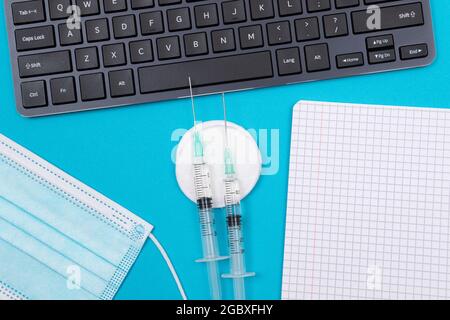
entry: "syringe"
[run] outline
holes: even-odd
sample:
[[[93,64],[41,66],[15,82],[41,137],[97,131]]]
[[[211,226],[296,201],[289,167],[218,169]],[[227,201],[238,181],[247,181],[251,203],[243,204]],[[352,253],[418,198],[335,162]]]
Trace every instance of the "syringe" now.
[[[217,300],[222,299],[220,279],[220,275],[217,261],[226,259],[229,257],[223,257],[219,255],[217,236],[215,228],[215,221],[213,209],[212,198],[211,180],[210,173],[208,166],[204,160],[204,151],[201,136],[197,129],[196,120],[194,100],[191,79],[189,76],[189,82],[190,92],[194,122],[193,147],[193,166],[194,184],[200,221],[202,244],[204,258],[195,261],[206,263],[207,266],[210,289],[212,299]]]
[[[246,272],[244,242],[242,224],[242,217],[240,199],[240,191],[239,182],[236,176],[236,172],[231,150],[228,143],[228,131],[226,110],[225,95],[222,94],[223,107],[224,113],[225,142],[224,153],[225,175],[224,183],[225,185],[225,206],[227,223],[229,251],[230,257],[230,273],[222,275],[225,278],[229,278],[233,279],[234,297],[237,301],[246,299],[244,278],[254,276],[254,272]]]

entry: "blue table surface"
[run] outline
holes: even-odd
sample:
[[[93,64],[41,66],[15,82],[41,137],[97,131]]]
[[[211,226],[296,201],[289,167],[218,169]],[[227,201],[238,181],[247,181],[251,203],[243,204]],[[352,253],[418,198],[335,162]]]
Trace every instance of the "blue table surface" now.
[[[209,293],[204,266],[193,261],[201,256],[198,219],[194,206],[184,197],[177,185],[171,154],[177,142],[171,135],[178,129],[191,127],[192,119],[189,100],[181,100],[31,119],[21,117],[15,110],[5,19],[0,19],[0,132],[142,217],[155,226],[154,233],[166,248],[179,274],[190,299],[208,299]],[[263,176],[252,193],[244,200],[248,270],[257,272],[257,276],[247,280],[248,297],[252,299],[280,299],[281,287],[290,138],[290,131],[293,105],[299,100],[310,100],[434,107],[450,107],[450,19],[450,0],[431,0],[437,48],[437,58],[431,66],[409,70],[234,93],[228,95],[229,119],[249,129],[266,129],[279,134],[279,160],[276,148],[272,149],[272,166],[280,165],[277,174]],[[155,246],[149,240],[115,298],[122,299],[176,299],[180,297],[170,273]],[[197,116],[204,121],[222,118],[221,100],[219,96],[197,98]],[[225,223],[219,218],[218,229],[221,234],[222,252],[226,253]],[[232,298],[232,288],[229,280],[224,280],[224,298]],[[222,271],[227,272],[227,263],[222,263]],[[3,5],[0,13],[3,17]]]

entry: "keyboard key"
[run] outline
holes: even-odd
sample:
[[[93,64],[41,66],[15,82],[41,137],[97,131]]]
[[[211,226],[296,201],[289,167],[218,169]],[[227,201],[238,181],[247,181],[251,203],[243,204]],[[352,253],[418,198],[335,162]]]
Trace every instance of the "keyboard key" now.
[[[109,67],[125,65],[126,63],[126,58],[124,46],[121,42],[118,44],[106,45],[102,47],[103,59],[103,63],[105,67]]]
[[[45,26],[41,27],[29,28],[24,29],[20,29],[15,31],[15,35],[16,45],[17,51],[22,51],[55,47],[55,42],[53,26]]]
[[[159,0],[159,5],[162,6],[166,5],[177,4],[181,3],[181,0]]]
[[[191,76],[194,87],[255,79],[268,78],[273,76],[271,56],[269,51],[263,52],[201,60],[191,61],[180,63],[146,67],[139,69],[140,92],[145,93],[157,92],[177,89],[183,89],[188,88],[188,76]]]
[[[24,108],[31,108],[42,107],[47,106],[47,98],[45,81],[34,81],[32,82],[25,82],[21,84],[21,88],[22,102]]]
[[[140,41],[130,42],[129,46],[130,48],[130,58],[132,63],[139,63],[150,62],[154,60],[153,55],[153,51],[152,44],[151,40],[144,40]]]
[[[223,30],[213,31],[211,34],[213,47],[213,51],[217,53],[230,51],[234,51],[236,49],[234,33],[233,29],[227,29]]]
[[[280,16],[288,16],[300,14],[303,13],[301,0],[278,0],[278,3]]]
[[[306,0],[308,12],[312,13],[313,12],[317,12],[321,11],[330,10],[331,9],[331,5],[330,0]]]
[[[246,21],[246,17],[245,6],[243,0],[235,0],[233,1],[223,2],[222,4],[223,20],[225,24],[229,24],[242,22]]]
[[[301,65],[300,54],[298,48],[289,48],[287,49],[281,49],[276,51],[277,57],[277,62],[279,75],[283,76],[287,75],[298,74],[302,72]]]
[[[306,41],[315,40],[320,38],[320,35],[318,19],[315,17],[310,17],[312,18],[307,18],[299,19],[295,21],[295,25],[296,31],[297,41],[301,42],[302,41]]]
[[[323,17],[324,29],[325,37],[329,38],[333,37],[346,36],[348,35],[348,28],[346,14],[336,14],[334,15],[328,15]]]
[[[81,29],[74,29],[72,30],[67,27],[67,24],[63,23],[58,26],[58,30],[60,42],[61,47],[62,46],[79,44],[83,41]]]
[[[46,19],[44,7],[42,0],[34,0],[30,1],[20,2],[15,2],[11,4],[13,20],[13,23],[16,25],[26,24],[30,23],[41,22],[45,21]]]
[[[372,13],[369,13],[365,10],[353,12],[352,13],[353,32],[358,34],[363,33],[386,30],[408,27],[414,26],[423,25],[424,21],[421,3],[410,3],[412,4],[407,4],[380,8],[381,22],[380,26],[375,25],[369,29],[368,21]]]
[[[99,61],[98,52],[96,47],[90,47],[88,48],[82,48],[75,50],[75,57],[77,70],[83,71],[84,70],[89,70],[96,69],[100,67]]]
[[[257,25],[253,26],[243,27],[239,28],[240,40],[240,44],[242,49],[245,49],[261,47],[264,45],[262,30],[262,29],[260,25]]]
[[[56,51],[54,52],[43,53],[37,54],[20,56],[18,59],[19,74],[21,78],[30,77],[62,73],[72,71],[71,59],[70,55],[70,51]]]
[[[394,42],[393,35],[389,34],[387,35],[383,35],[372,37],[367,38],[366,41],[367,50],[376,50],[385,48],[389,48],[394,46]]]
[[[105,41],[110,39],[108,23],[108,19],[99,19],[95,20],[92,20],[86,21],[86,25],[85,23],[87,38],[88,42],[92,42]]]
[[[103,73],[96,73],[94,74],[81,75],[79,78],[80,84],[81,98],[83,101],[87,101],[98,100],[106,98],[105,86]]]
[[[75,0],[75,3],[80,9],[81,16],[85,16],[96,15],[100,13],[100,9],[98,0]]]
[[[134,95],[135,93],[135,89],[133,71],[130,69],[126,70],[113,71],[109,72],[109,78],[111,97],[120,97]]]
[[[217,26],[219,23],[218,13],[216,4],[208,4],[206,5],[196,6],[194,10],[195,14],[196,27],[200,28],[213,26]]]
[[[113,26],[114,36],[117,39],[127,38],[136,36],[137,35],[135,18],[134,15],[127,15],[125,16],[113,17],[112,22]]]
[[[177,9],[172,9],[167,11],[168,27],[170,32],[171,31],[175,31],[186,30],[191,28],[191,23],[189,11],[189,8],[181,8]]]
[[[140,9],[154,7],[154,0],[131,0],[131,5],[132,9]]]
[[[428,56],[428,48],[427,44],[418,44],[414,45],[404,46],[400,48],[400,56],[402,60],[407,60],[414,59],[423,58]]]
[[[67,13],[67,9],[71,6],[71,0],[48,0],[49,9],[50,13],[50,19],[53,20],[65,19],[69,17],[70,15],[71,14]]]
[[[52,101],[54,105],[66,104],[70,103],[74,103],[77,101],[76,94],[74,78],[72,77],[67,77],[63,78],[53,79],[50,82]]]
[[[336,61],[338,69],[339,68],[346,68],[360,66],[364,65],[364,61],[363,54],[359,52],[357,53],[353,53],[340,55],[336,56]]]
[[[127,10],[127,5],[126,0],[104,0],[104,11],[107,13],[118,12]]]
[[[359,6],[360,2],[359,1],[361,0],[335,0],[335,4],[337,9],[347,8],[352,7]]]
[[[392,62],[396,60],[395,51],[394,49],[385,49],[387,50],[371,51],[368,54],[369,63],[372,64],[376,64],[383,63]]]
[[[186,56],[189,56],[188,57],[201,55],[208,54],[208,49],[207,38],[206,33],[197,33],[193,34],[188,34],[184,36],[185,50]]]
[[[328,44],[319,44],[315,45],[309,45],[304,48],[305,52],[306,64],[308,72],[314,72],[326,70],[330,69],[330,65],[328,48]]]
[[[158,58],[161,60],[173,59],[181,57],[181,52],[180,48],[179,39],[176,35],[171,37],[166,37],[157,39],[157,46]]]
[[[162,12],[161,11],[158,11],[154,12],[150,12],[141,14],[140,17],[141,31],[143,35],[147,35],[156,34],[164,32],[164,28]]]
[[[292,42],[291,34],[290,25],[288,21],[283,21],[285,22],[280,22],[267,24],[267,26],[268,40],[270,45],[277,45],[284,44]]]
[[[274,16],[273,0],[250,0],[250,6],[251,16],[253,20],[258,20],[262,19],[273,18]]]

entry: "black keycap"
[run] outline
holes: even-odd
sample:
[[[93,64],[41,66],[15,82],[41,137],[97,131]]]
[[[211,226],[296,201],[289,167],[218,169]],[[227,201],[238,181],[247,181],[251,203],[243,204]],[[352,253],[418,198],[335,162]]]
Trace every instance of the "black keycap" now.
[[[43,53],[37,54],[20,56],[18,59],[19,74],[21,78],[29,77],[62,73],[72,71],[71,59],[70,55],[70,51],[56,51],[54,52]]]
[[[89,70],[96,69],[100,67],[99,62],[98,52],[96,47],[91,47],[87,48],[82,48],[75,50],[75,54],[76,64],[77,69],[81,71],[84,70]]]
[[[336,63],[338,68],[346,68],[360,66],[364,65],[364,61],[363,54],[359,52],[357,53],[352,53],[340,55],[336,56]]]
[[[188,76],[191,77],[194,87],[254,79],[268,78],[273,76],[271,56],[270,52],[266,51],[263,52],[201,60],[191,61],[180,63],[146,67],[139,69],[140,92],[147,93],[171,90],[176,89],[184,89],[188,87]]]
[[[131,5],[132,9],[136,9],[149,8],[154,6],[154,0],[131,0]]]
[[[389,48],[394,46],[394,42],[393,35],[389,34],[387,35],[383,35],[371,37],[367,38],[366,41],[367,50],[376,50],[385,48]]]
[[[100,13],[99,0],[75,0],[75,3],[80,9],[81,16],[86,16],[95,15]]]
[[[250,6],[251,16],[253,20],[257,20],[270,18],[274,17],[274,15],[273,0],[250,0]]]
[[[222,5],[223,20],[225,24],[228,24],[241,22],[246,21],[246,17],[245,6],[243,0],[235,0],[231,1],[223,2]]]
[[[325,37],[329,38],[334,37],[344,36],[348,35],[348,28],[346,14],[336,14],[334,15],[328,15],[323,17],[324,29]]]
[[[331,4],[330,0],[306,0],[308,12],[317,12],[321,11],[330,10],[331,8]]]
[[[154,60],[153,55],[153,51],[152,44],[151,40],[144,40],[140,41],[130,42],[129,46],[130,48],[130,58],[132,63],[138,63],[149,62]]]
[[[369,63],[371,64],[375,64],[392,62],[396,60],[395,51],[394,49],[385,49],[387,50],[371,51],[368,54]]]
[[[360,0],[335,0],[335,4],[337,9],[352,7],[358,6],[360,4]]]
[[[181,3],[181,0],[158,0],[159,4],[159,5],[163,6],[166,5],[177,4]]]
[[[109,78],[111,97],[120,97],[134,95],[135,93],[135,89],[133,72],[130,68],[126,70],[113,71],[109,72]]]
[[[76,94],[74,78],[72,77],[67,77],[63,78],[59,78],[50,80],[50,85],[52,101],[54,105],[73,103],[77,101]]]
[[[80,83],[81,99],[84,101],[98,100],[106,98],[105,88],[104,77],[103,73],[96,73],[94,74],[81,75],[79,78]]]
[[[137,35],[135,19],[134,15],[127,15],[125,16],[113,17],[112,22],[113,26],[114,36],[117,39],[132,37],[136,36]]]
[[[267,28],[268,40],[270,45],[277,45],[284,44],[292,42],[291,34],[290,25],[288,21],[282,21],[284,22],[280,22],[267,24]]]
[[[104,11],[107,13],[117,12],[124,11],[127,9],[127,5],[126,0],[104,0]]]
[[[218,12],[216,4],[208,4],[206,5],[196,6],[194,10],[195,14],[196,27],[200,28],[205,27],[215,26],[219,24]]]
[[[21,88],[22,102],[24,108],[31,108],[42,107],[47,106],[47,101],[46,86],[45,81],[35,81],[31,82],[25,82],[21,84]]]
[[[20,2],[15,2],[11,4],[13,20],[14,24],[16,25],[32,23],[45,21],[46,19],[44,7],[42,0],[34,0],[30,1]]]
[[[262,30],[261,26],[259,25],[254,25],[256,26],[251,26],[243,27],[239,28],[239,30],[240,44],[242,49],[245,49],[261,47],[264,45]]]
[[[23,29],[19,29],[15,31],[15,35],[16,45],[17,51],[23,51],[37,49],[49,48],[55,46],[55,42],[53,26],[45,26],[41,27],[29,28]]]
[[[65,19],[69,17],[70,15],[71,14],[67,13],[67,9],[71,6],[71,0],[48,0],[48,3],[50,15],[50,19],[53,20]]]
[[[107,19],[95,19],[97,20],[92,20],[86,21],[86,25],[85,23],[87,38],[88,42],[93,42],[104,41],[109,40],[110,36],[109,34],[108,21]]]
[[[301,0],[278,0],[278,3],[280,16],[288,16],[300,14],[303,12]]]
[[[365,10],[352,12],[353,33],[363,33],[400,28],[423,25],[424,21],[421,3],[413,3],[411,4],[407,4],[380,8],[381,23],[380,25],[367,23],[371,20],[372,13],[368,12]]]
[[[188,34],[184,36],[185,50],[186,56],[190,57],[191,56],[196,56],[201,55],[208,54],[208,49],[207,38],[206,33],[195,33],[193,34]]]
[[[299,19],[295,21],[295,25],[297,38],[297,41],[306,41],[315,40],[320,38],[320,35],[318,19],[316,17],[313,17],[309,18]]]
[[[105,67],[109,67],[125,65],[126,63],[126,58],[124,46],[121,42],[118,44],[106,45],[102,47],[103,59],[103,63]]]
[[[147,35],[156,34],[164,32],[164,27],[162,13],[161,11],[158,11],[154,12],[150,12],[141,14],[140,17],[141,31],[143,35]]]
[[[67,24],[59,24],[58,29],[59,37],[61,46],[79,44],[83,41],[81,28],[79,29],[72,29],[72,30],[67,27]]]
[[[171,31],[175,31],[186,30],[191,28],[191,23],[189,11],[189,8],[180,8],[176,9],[171,9],[167,11],[168,27],[170,32]]]
[[[328,44],[319,44],[315,45],[304,46],[305,53],[307,72],[314,72],[326,70],[330,69],[330,64],[328,48]]]
[[[277,62],[279,75],[283,76],[286,75],[298,74],[302,72],[301,65],[300,54],[298,48],[289,48],[287,49],[281,49],[276,51],[277,57]]]
[[[236,49],[234,33],[233,29],[227,29],[223,30],[213,31],[211,34],[213,49],[214,52],[218,53],[222,52],[233,51]]]
[[[428,48],[427,44],[418,44],[414,45],[404,46],[400,48],[400,56],[402,60],[407,60],[414,59],[423,58],[428,56]]]
[[[178,58],[182,55],[181,54],[179,40],[177,36],[173,36],[169,37],[166,37],[157,39],[157,47],[158,57],[160,60],[164,60]]]

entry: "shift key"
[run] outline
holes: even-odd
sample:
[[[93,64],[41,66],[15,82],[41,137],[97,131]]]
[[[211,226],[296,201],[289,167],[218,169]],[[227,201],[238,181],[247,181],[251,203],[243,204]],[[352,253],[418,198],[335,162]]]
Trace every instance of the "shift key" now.
[[[18,59],[19,74],[21,78],[63,73],[72,71],[72,66],[71,62],[70,51],[59,51],[57,52],[53,52],[38,54],[20,56]]]

